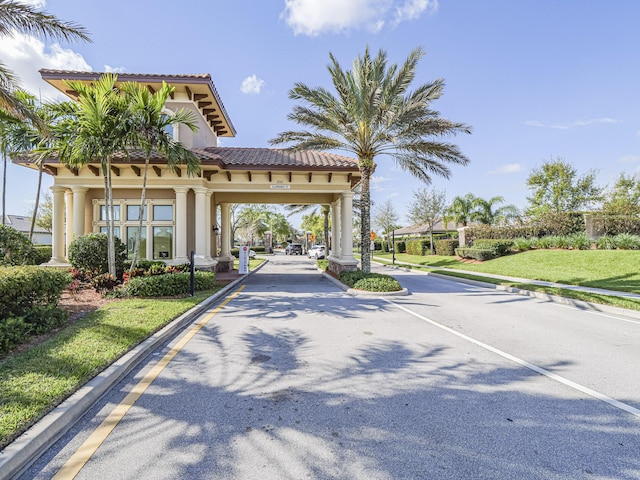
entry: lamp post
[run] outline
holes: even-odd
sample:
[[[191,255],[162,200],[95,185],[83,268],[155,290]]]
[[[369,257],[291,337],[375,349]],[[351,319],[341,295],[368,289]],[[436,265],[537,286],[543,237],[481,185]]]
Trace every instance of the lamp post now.
[[[392,264],[395,265],[395,230],[392,230]]]

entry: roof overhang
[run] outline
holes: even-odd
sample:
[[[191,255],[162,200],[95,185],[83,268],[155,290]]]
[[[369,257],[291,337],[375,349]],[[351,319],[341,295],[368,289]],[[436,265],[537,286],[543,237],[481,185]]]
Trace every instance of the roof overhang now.
[[[177,75],[165,74],[137,74],[119,73],[117,77],[117,84],[125,82],[135,82],[144,85],[153,92],[159,90],[163,81],[175,88],[174,97],[179,96],[193,102],[207,122],[213,132],[219,137],[232,137],[236,136],[236,131],[222,102],[210,75],[206,74]],[[100,72],[89,72],[45,69],[40,69],[40,74],[45,81],[74,100],[77,99],[77,93],[69,88],[66,81],[71,80],[90,83],[98,79],[104,73]]]

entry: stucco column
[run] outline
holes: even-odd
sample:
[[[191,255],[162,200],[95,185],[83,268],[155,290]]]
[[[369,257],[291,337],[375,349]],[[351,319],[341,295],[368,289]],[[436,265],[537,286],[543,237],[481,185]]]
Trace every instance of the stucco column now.
[[[218,222],[218,207],[216,203],[213,194],[210,207],[211,209],[211,218],[212,228],[216,225],[217,229],[212,232],[210,251],[212,257],[218,257],[218,241],[220,230],[220,225]]]
[[[194,187],[195,197],[195,240],[196,264],[200,266],[212,263],[208,247],[211,234],[211,222],[207,215],[207,197],[208,189],[201,187]]]
[[[176,195],[176,202],[175,206],[176,210],[175,215],[175,255],[174,262],[179,264],[190,262],[187,250],[187,193],[190,188],[184,187],[173,187]]]
[[[66,190],[65,193],[65,244],[66,248],[65,251],[65,255],[68,259],[68,253],[70,245],[74,239],[73,230],[74,225],[72,220],[73,218],[73,192],[70,190]]]
[[[357,263],[357,260],[353,256],[353,237],[352,233],[353,229],[352,223],[353,201],[353,194],[352,190],[347,192],[342,192],[341,197],[341,259],[340,263],[345,264]]]
[[[340,206],[340,201],[334,201],[331,205],[331,213],[332,217],[331,220],[332,224],[331,247],[331,257],[336,259],[340,258],[341,254],[341,241],[340,234],[341,230],[339,210]]]
[[[221,258],[226,259],[231,258],[230,249],[231,233],[230,208],[230,204],[224,203],[220,205],[221,209]]]
[[[213,225],[216,224],[216,219],[212,217],[212,210],[211,206],[212,192],[211,190],[207,189],[205,196],[205,208],[206,228],[206,232],[205,239],[206,237],[205,253],[206,257],[210,260],[212,260],[212,256],[211,252],[212,248],[212,238],[213,234],[212,229]]]
[[[65,253],[65,224],[65,194],[66,188],[58,186],[51,187],[52,193],[53,212],[52,227],[52,257],[49,263],[52,264],[66,264]]]
[[[86,192],[90,189],[82,187],[72,187],[73,197],[73,235],[74,239],[79,237],[85,234],[85,214]],[[69,224],[69,217],[67,221]]]

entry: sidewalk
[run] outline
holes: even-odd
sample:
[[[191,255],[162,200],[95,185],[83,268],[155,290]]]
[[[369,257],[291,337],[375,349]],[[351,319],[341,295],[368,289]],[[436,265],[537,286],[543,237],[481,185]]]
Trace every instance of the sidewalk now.
[[[401,267],[418,267],[423,269],[440,270],[492,278],[509,282],[524,283],[535,285],[559,288],[590,293],[630,299],[636,300],[640,300],[640,294],[628,292],[624,292],[604,289],[591,287],[563,284],[552,282],[513,277],[487,273],[441,267],[433,267],[396,261],[394,266]],[[372,257],[372,260],[380,264],[389,265],[384,259]]]

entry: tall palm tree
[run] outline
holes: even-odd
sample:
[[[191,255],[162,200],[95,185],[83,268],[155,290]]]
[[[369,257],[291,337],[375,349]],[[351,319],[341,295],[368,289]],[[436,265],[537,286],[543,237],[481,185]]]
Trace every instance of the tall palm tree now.
[[[78,98],[74,105],[75,110],[73,119],[64,123],[62,133],[57,140],[57,148],[60,160],[74,167],[79,167],[96,159],[100,160],[104,183],[108,245],[108,265],[109,273],[115,276],[115,260],[111,166],[112,158],[116,153],[126,151],[130,124],[130,114],[124,96],[119,94],[115,84],[118,76],[108,73],[103,75],[91,85],[78,81],[66,81],[68,87],[78,93]]]
[[[491,225],[495,223],[505,223],[519,216],[519,209],[511,204],[500,207],[494,208],[494,206],[504,203],[505,201],[504,197],[500,196],[495,196],[487,200],[480,198],[476,198],[473,203],[476,210],[472,214],[471,219],[482,224]]]
[[[198,130],[196,117],[192,112],[181,109],[172,114],[164,113],[164,105],[175,88],[163,82],[161,88],[154,93],[144,86],[133,82],[128,82],[121,84],[120,88],[124,94],[130,114],[129,144],[141,148],[145,156],[140,206],[138,213],[138,225],[133,256],[131,263],[131,272],[135,269],[138,259],[142,228],[148,170],[151,156],[154,151],[161,153],[166,159],[168,168],[175,169],[178,164],[186,164],[188,176],[197,175],[200,170],[200,163],[195,154],[174,139],[167,131],[168,127],[183,124],[195,132]]]
[[[14,151],[14,133],[16,129],[21,122],[21,120],[14,116],[0,109],[0,152],[3,158],[2,189],[2,225],[6,225],[6,191],[7,169],[7,163],[9,158],[9,154]]]
[[[463,196],[456,196],[450,205],[445,210],[443,218],[445,225],[452,221],[457,227],[458,225],[467,226],[472,219],[474,211],[476,198],[474,194],[470,193]]]
[[[381,49],[373,59],[367,47],[363,56],[355,60],[351,71],[344,71],[334,56],[330,54],[331,63],[328,67],[336,94],[323,87],[312,88],[298,82],[289,93],[289,98],[302,102],[289,114],[288,119],[311,129],[299,131],[284,131],[271,140],[271,144],[287,144],[293,149],[341,150],[356,155],[361,176],[362,202],[361,220],[362,270],[367,274],[370,270],[370,180],[376,168],[376,156],[389,154],[398,166],[428,184],[433,174],[448,178],[450,174],[449,164],[465,165],[469,162],[456,145],[442,141],[442,137],[459,133],[470,133],[470,126],[441,118],[438,112],[431,108],[431,103],[442,95],[444,82],[440,79],[419,86],[411,92],[409,88],[415,77],[417,63],[424,54],[420,48],[415,49],[400,67],[395,64],[387,65],[387,53]]]
[[[38,10],[34,7],[17,0],[0,0],[0,38],[13,36],[17,32],[32,35],[42,38],[52,38],[60,40],[77,40],[90,41],[87,31],[76,23],[70,22],[64,22],[52,15]],[[29,118],[33,121],[38,122],[38,118],[32,114],[16,96],[15,91],[18,87],[18,78],[0,61],[0,108],[22,119]]]

